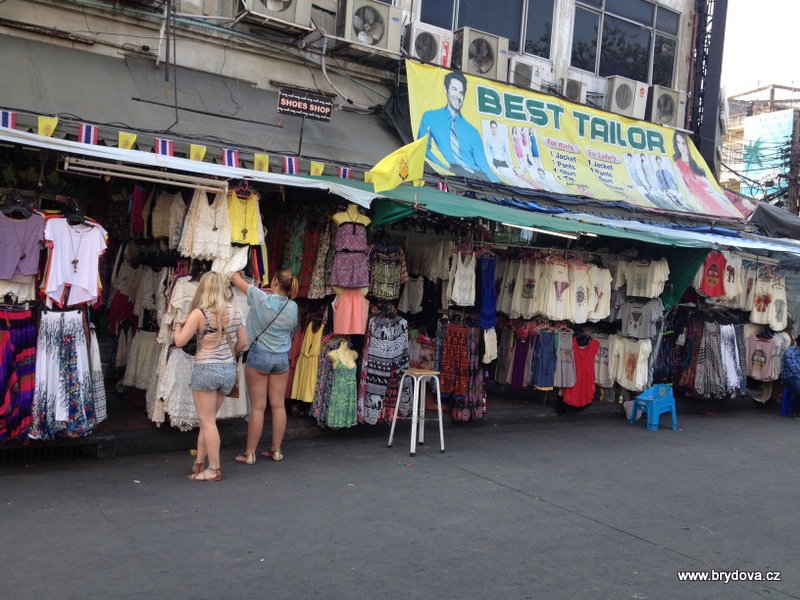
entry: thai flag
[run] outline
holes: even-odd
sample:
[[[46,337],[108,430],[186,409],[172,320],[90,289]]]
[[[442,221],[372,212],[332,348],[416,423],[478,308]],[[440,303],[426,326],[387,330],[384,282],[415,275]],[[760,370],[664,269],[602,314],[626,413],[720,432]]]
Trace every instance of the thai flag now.
[[[155,149],[156,154],[170,156],[174,156],[174,144],[173,140],[166,139],[160,138],[156,138]]]
[[[222,154],[222,162],[224,166],[238,167],[239,165],[238,151],[231,149],[223,149]]]
[[[15,129],[16,127],[16,113],[11,111],[0,111],[0,126],[4,128]]]
[[[439,181],[437,185],[439,191],[446,192],[448,192],[448,186],[446,181]]]
[[[352,170],[351,168],[343,167],[338,167],[338,177],[346,179],[350,179],[351,178]]]
[[[299,174],[299,159],[296,157],[284,157],[284,174]]]
[[[98,144],[98,136],[99,128],[96,126],[85,124],[79,124],[79,141],[86,144]]]

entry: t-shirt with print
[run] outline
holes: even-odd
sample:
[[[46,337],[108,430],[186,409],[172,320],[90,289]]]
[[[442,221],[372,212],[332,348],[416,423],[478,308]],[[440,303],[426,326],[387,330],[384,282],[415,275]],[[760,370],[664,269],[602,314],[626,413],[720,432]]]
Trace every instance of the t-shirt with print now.
[[[700,287],[702,294],[708,297],[723,297],[725,293],[724,281],[727,263],[723,254],[717,251],[713,251],[707,256],[703,266],[703,274]]]
[[[770,381],[774,379],[774,363],[777,347],[775,339],[765,340],[761,339],[755,336],[746,338],[745,343],[747,370],[747,376],[760,381]]]

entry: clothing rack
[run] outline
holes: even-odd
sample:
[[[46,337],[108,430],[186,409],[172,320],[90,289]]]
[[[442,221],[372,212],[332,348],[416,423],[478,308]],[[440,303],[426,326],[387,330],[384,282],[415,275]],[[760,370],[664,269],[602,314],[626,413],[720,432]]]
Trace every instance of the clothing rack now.
[[[780,266],[780,260],[756,255],[742,252],[738,251],[732,251],[730,255],[736,256],[744,260],[748,260],[752,261],[756,263],[762,263],[770,265]]]

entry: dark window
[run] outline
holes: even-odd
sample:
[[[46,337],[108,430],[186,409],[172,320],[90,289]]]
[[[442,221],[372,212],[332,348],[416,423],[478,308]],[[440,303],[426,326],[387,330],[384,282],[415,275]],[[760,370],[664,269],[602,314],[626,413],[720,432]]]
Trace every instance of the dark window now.
[[[550,59],[550,53],[554,6],[554,0],[528,0],[528,6],[524,46],[523,51],[526,53]]]
[[[599,71],[599,75],[604,76],[619,75],[640,81],[648,81],[650,41],[651,35],[650,31],[632,23],[606,15],[603,22],[603,29]]]
[[[681,15],[646,0],[577,0],[574,25],[571,65],[604,76],[619,75],[640,81],[672,87]],[[602,31],[598,62],[596,48],[598,31]]]
[[[520,18],[522,14],[523,0],[505,0],[502,5],[502,9],[499,10],[497,4],[486,0],[460,0],[459,4],[457,28],[468,27],[501,36],[509,39],[509,51],[519,51],[520,29]]]
[[[654,5],[648,2],[641,0],[606,0],[605,11],[647,26],[653,26],[653,19]]]
[[[656,33],[655,40],[653,67],[653,75],[652,84],[668,87],[672,86],[676,52],[676,40]]]
[[[421,21],[436,26],[449,30],[453,30],[453,16],[455,0],[429,0],[422,2],[420,16]]]
[[[599,16],[597,13],[576,7],[572,49],[571,66],[592,72],[596,72],[596,66],[597,46],[599,23]]]
[[[661,32],[677,36],[679,32],[680,22],[680,14],[661,7],[657,7],[656,20],[656,29]]]

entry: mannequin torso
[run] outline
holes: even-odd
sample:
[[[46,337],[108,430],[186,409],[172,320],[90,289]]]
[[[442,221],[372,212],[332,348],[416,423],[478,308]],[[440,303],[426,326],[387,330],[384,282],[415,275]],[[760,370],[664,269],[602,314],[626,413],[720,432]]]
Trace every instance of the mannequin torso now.
[[[350,349],[347,341],[342,341],[338,349],[329,352],[328,356],[331,360],[331,362],[335,370],[340,362],[345,367],[349,369],[354,369],[356,365],[356,361],[358,357],[358,353]]]

